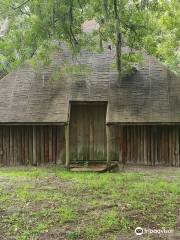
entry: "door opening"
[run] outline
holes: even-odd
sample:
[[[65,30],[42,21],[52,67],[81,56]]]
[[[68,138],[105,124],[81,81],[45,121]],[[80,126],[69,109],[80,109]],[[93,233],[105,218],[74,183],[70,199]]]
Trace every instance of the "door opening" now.
[[[95,161],[106,161],[107,155],[106,157],[107,152],[106,135],[106,120],[107,102],[71,102],[70,119],[70,158],[71,162],[78,162],[84,161],[82,162]]]

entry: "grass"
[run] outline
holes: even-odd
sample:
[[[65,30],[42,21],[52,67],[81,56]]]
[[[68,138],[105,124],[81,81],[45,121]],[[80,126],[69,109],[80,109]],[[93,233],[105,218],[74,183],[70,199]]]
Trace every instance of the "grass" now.
[[[180,199],[180,171],[170,172],[153,172],[153,171],[141,173],[132,172],[122,173],[107,173],[103,174],[87,173],[75,173],[66,171],[59,167],[51,167],[40,168],[0,168],[0,239],[16,239],[20,240],[35,239],[50,239],[48,234],[53,233],[57,240],[59,235],[65,239],[89,239],[91,240],[100,238],[109,239],[117,239],[121,235],[127,236],[134,233],[134,229],[138,226],[145,228],[165,229],[176,229],[177,223],[177,218]],[[154,239],[150,235],[146,239]]]

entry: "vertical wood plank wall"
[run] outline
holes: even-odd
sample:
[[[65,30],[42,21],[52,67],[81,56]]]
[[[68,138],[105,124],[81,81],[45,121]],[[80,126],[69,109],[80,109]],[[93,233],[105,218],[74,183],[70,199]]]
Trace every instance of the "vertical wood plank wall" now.
[[[110,156],[111,160],[119,161],[123,163],[143,165],[150,165],[155,166],[159,165],[180,167],[180,126],[110,126],[110,142],[109,146],[110,150]],[[0,126],[0,166],[20,165],[35,164],[39,165],[49,163],[65,163],[65,143],[64,126],[35,126],[35,135],[33,138],[33,126]],[[92,146],[88,146],[90,137],[85,125],[81,126],[82,122],[80,122],[81,131],[77,127],[80,115],[75,123],[75,127],[71,129],[70,138],[71,143],[70,146],[70,151],[79,148],[81,141],[85,138],[87,145],[87,151],[89,152],[83,154],[87,159],[83,158],[82,160],[90,160],[90,149],[95,148],[102,149],[105,157],[101,158],[98,156],[92,160],[106,160],[106,152],[105,125],[95,131],[97,136],[96,144]],[[99,122],[97,126],[103,125],[104,124]],[[82,136],[78,134],[78,131],[82,132]],[[77,140],[77,145],[73,143]],[[34,147],[34,153],[33,150],[33,145]]]
[[[81,160],[79,161],[96,160],[106,160],[107,155],[106,150],[107,146],[106,139],[106,127],[105,123],[106,119],[106,104],[101,104],[97,105],[96,103],[92,103],[88,104],[71,104],[70,123],[70,160],[73,161]]]
[[[37,164],[37,165],[49,163],[57,163],[64,162],[65,154],[64,127],[62,126],[6,126],[0,126],[0,166],[20,165]]]
[[[113,160],[118,160],[123,163],[150,165],[154,166],[157,165],[180,166],[180,126],[174,126],[125,126],[117,127],[111,126],[111,149],[112,153],[111,158]],[[118,152],[119,156],[116,156]]]

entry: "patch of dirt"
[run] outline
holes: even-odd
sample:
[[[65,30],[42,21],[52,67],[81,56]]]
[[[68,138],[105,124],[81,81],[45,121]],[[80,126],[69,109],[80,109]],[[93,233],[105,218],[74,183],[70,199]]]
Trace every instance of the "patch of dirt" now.
[[[146,173],[150,172],[157,173],[162,173],[162,174],[164,173],[170,175],[168,174],[173,174],[171,175],[178,173],[176,174],[180,174],[180,168],[178,167],[171,167],[157,166],[153,167],[155,166],[141,166],[133,165],[135,166],[131,165],[120,165],[119,167],[121,171],[128,172]]]
[[[35,239],[37,240],[63,240],[67,239],[66,235],[66,231],[62,229],[58,229],[60,230],[54,230],[53,232],[49,232],[41,234],[40,236]]]

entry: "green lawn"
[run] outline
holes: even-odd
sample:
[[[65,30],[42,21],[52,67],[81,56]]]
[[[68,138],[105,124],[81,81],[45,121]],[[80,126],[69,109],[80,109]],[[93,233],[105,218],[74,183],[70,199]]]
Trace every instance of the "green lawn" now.
[[[0,168],[0,239],[15,239],[19,240],[34,239],[99,239],[122,239],[129,236],[133,236],[135,227],[152,228],[160,229],[163,228],[177,230],[177,219],[180,203],[180,171],[160,171],[147,171],[139,173],[135,172],[103,173],[104,174],[86,173],[79,173],[69,172],[59,167],[51,167],[40,168]],[[151,235],[143,239],[155,239]]]

